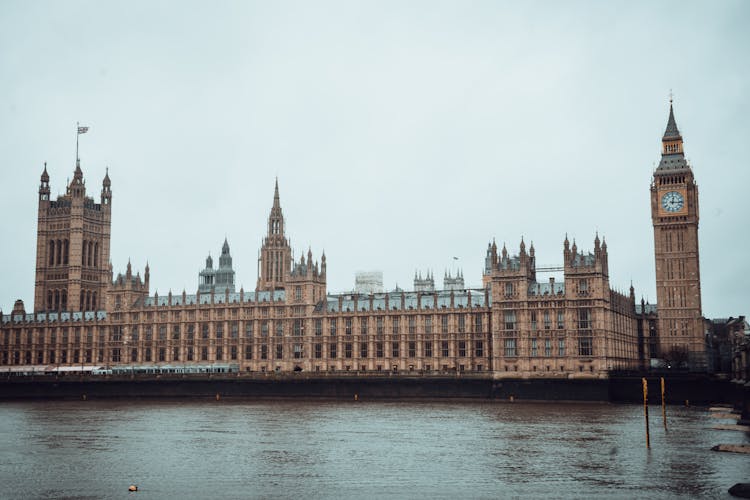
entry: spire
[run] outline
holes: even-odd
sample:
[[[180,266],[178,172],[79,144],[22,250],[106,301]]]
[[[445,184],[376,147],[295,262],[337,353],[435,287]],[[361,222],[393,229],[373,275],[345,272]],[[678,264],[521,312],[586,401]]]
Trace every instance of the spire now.
[[[44,162],[44,167],[43,172],[41,176],[41,182],[44,183],[48,183],[49,181],[49,177],[46,166],[48,165],[46,164],[48,163]]]
[[[108,188],[111,186],[111,181],[108,175],[108,166],[105,171],[105,176],[103,180],[103,187]]]
[[[674,117],[672,99],[670,96],[670,109],[668,121],[663,137],[663,141],[671,140],[675,140],[682,139],[679,131],[677,127],[675,118]]]
[[[74,173],[74,181],[82,181],[83,177],[83,174],[80,165],[80,159],[76,159],[76,167]]]
[[[230,251],[227,239],[225,236],[225,240],[222,247],[222,255],[228,255]]]
[[[274,198],[273,207],[276,208],[280,208],[280,201],[278,183],[278,179],[276,176],[275,183]]]

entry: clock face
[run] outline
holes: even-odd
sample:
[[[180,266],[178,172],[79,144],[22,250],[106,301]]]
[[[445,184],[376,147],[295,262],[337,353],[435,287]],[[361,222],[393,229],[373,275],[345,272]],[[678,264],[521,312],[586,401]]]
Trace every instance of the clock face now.
[[[671,191],[664,194],[661,199],[661,202],[663,209],[669,212],[678,212],[683,208],[684,204],[684,198],[679,192]]]

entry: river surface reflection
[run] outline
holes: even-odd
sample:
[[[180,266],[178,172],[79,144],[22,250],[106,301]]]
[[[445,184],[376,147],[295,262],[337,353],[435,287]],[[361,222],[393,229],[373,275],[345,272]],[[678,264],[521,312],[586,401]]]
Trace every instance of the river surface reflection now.
[[[645,450],[642,407],[636,405],[466,402],[186,401],[139,401],[93,402],[65,402],[4,403],[0,405],[0,481],[3,498],[124,498],[131,483],[139,486],[138,498],[505,498],[509,497],[602,498],[676,498],[681,497],[730,498],[726,490],[735,483],[750,480],[749,456],[709,451],[717,443],[749,443],[746,433],[710,429],[721,421],[711,418],[706,408],[669,407],[669,432],[663,431],[659,407],[652,407],[651,450]]]

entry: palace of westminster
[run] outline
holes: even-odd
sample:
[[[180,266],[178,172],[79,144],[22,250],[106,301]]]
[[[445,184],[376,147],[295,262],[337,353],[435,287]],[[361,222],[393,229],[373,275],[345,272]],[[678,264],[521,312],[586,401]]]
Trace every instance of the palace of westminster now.
[[[142,277],[130,268],[114,277],[109,259],[112,197],[110,177],[105,175],[99,201],[87,195],[79,160],[65,194],[52,201],[46,165],[39,186],[35,289],[33,313],[19,299],[10,314],[0,314],[0,372],[53,366],[84,370],[88,367],[228,366],[238,372],[391,372],[406,373],[483,372],[492,377],[606,377],[611,370],[639,370],[648,368],[651,359],[680,351],[692,370],[706,370],[706,319],[702,318],[698,242],[698,191],[670,105],[668,124],[662,140],[662,158],[650,185],[656,268],[657,306],[636,301],[632,285],[628,296],[610,288],[607,244],[596,237],[590,252],[565,239],[563,246],[563,280],[537,281],[534,247],[521,242],[517,252],[488,244],[481,289],[464,289],[463,276],[446,276],[443,290],[435,289],[433,276],[415,276],[414,290],[385,292],[374,290],[332,294],[326,288],[326,256],[315,262],[310,252],[293,262],[277,185],[260,254],[258,283],[254,291],[236,290],[229,246],[225,240],[216,270],[209,256],[195,294],[149,295],[149,266]]]

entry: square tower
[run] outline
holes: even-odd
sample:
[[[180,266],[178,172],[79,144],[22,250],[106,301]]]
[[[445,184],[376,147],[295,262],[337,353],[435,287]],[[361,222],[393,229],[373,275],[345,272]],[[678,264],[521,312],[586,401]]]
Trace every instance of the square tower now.
[[[659,165],[654,172],[651,187],[651,208],[654,237],[659,339],[659,357],[671,359],[686,359],[692,370],[704,370],[706,366],[705,345],[701,303],[698,234],[699,211],[698,204],[698,188],[691,168],[684,156],[683,141],[675,120],[671,101],[667,127],[662,140],[662,157]]]
[[[78,159],[73,179],[67,187],[65,195],[59,196],[55,202],[50,199],[49,176],[45,167],[41,177],[39,193],[34,312],[78,311],[97,310],[104,308],[104,296],[111,280],[111,272],[109,266],[111,222],[111,184],[108,173],[104,177],[100,201],[97,205],[92,197],[87,197],[84,178]]]

